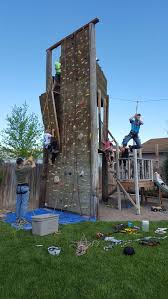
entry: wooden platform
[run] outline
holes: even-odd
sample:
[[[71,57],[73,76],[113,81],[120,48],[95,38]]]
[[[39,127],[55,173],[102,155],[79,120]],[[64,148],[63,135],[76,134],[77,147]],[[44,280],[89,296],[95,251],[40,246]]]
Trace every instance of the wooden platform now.
[[[154,184],[152,180],[139,180],[139,188],[144,188],[144,190],[149,190],[153,188],[154,186]],[[122,180],[121,182],[123,186],[126,190],[128,192],[134,190],[135,186],[134,188],[134,181],[132,180]]]

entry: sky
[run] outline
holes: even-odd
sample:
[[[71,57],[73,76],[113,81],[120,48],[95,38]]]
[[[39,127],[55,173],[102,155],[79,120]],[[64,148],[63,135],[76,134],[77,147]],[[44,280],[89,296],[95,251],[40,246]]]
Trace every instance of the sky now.
[[[142,114],[144,122],[140,135],[142,142],[151,138],[166,137],[168,128],[168,101],[157,101],[161,99],[168,99],[168,1],[164,0],[89,0],[82,1],[72,0],[53,1],[55,0],[26,0],[0,0],[0,38],[1,42],[0,55],[0,128],[4,128],[6,116],[11,110],[14,105],[22,105],[25,101],[30,105],[30,110],[41,116],[39,101],[39,95],[45,91],[45,50],[54,43],[96,17],[101,20],[96,26],[96,44],[97,56],[100,60],[100,64],[108,80],[108,92],[110,99],[110,109],[109,120],[110,130],[120,143],[123,136],[129,132],[130,125],[127,119],[135,113],[136,103],[131,101],[140,101],[153,100],[140,103],[137,111]]]

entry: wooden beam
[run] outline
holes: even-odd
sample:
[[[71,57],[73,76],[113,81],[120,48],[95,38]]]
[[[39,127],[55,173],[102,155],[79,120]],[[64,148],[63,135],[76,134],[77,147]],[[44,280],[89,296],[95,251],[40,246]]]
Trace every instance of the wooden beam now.
[[[102,199],[105,203],[106,201],[107,203],[109,194],[108,189],[108,180],[109,176],[108,171],[108,165],[107,160],[105,154],[102,154]]]
[[[47,92],[52,89],[52,51],[48,50],[46,54],[46,92]]]
[[[119,185],[119,186],[123,192],[127,197],[128,199],[136,208],[137,210],[137,207],[135,203],[131,197],[127,192],[119,180],[117,180],[117,185]]]
[[[108,132],[109,118],[109,96],[107,95],[105,100],[106,106],[106,126],[105,131],[106,129],[105,136],[106,141],[108,138]]]
[[[44,147],[43,152],[43,166],[41,178],[40,183],[39,201],[39,206],[40,208],[44,208],[45,206],[47,190],[47,185],[48,169],[48,149],[45,149]]]
[[[159,155],[159,144],[156,144],[155,147],[155,152],[157,163],[157,167],[156,165],[157,171],[158,173],[159,171],[160,166]]]
[[[119,146],[120,145],[116,144],[116,162],[117,170],[116,168],[117,177],[118,181],[120,178],[120,173],[119,158]],[[119,186],[117,183],[117,187],[118,201],[118,209],[121,210],[121,195]]]
[[[60,150],[60,133],[58,123],[57,112],[55,104],[54,95],[52,90],[51,93],[51,94],[53,106],[54,115],[55,121],[56,135],[59,147]]]
[[[99,184],[98,167],[98,145],[97,140],[98,142],[97,129],[97,88],[96,67],[96,55],[95,34],[95,27],[93,23],[89,23],[89,42],[90,50],[89,48],[90,64],[90,117],[91,121],[90,125],[91,131],[91,215],[93,216],[95,215],[94,206],[95,197],[99,196],[98,195]]]
[[[163,202],[162,199],[162,192],[160,188],[159,189],[159,200],[161,207]]]
[[[81,27],[77,30],[64,38],[59,41],[52,46],[47,49],[46,51],[50,50],[51,51],[53,50],[62,44],[63,41],[64,43],[64,40],[71,37],[79,32],[83,30],[89,26],[91,24],[95,25],[96,24],[100,21],[98,20],[100,19],[96,18],[92,20],[88,23]]]
[[[107,141],[107,137],[106,139],[107,135],[107,112],[106,114],[107,107],[106,98],[103,98],[103,140],[106,141]]]
[[[103,148],[102,147],[102,135],[101,132],[102,134],[101,126],[102,128],[101,121],[101,90],[98,90],[98,114],[99,128],[99,149]]]
[[[134,149],[134,182],[135,186],[136,202],[137,210],[137,214],[140,215],[140,206],[139,191],[139,182],[138,173],[137,158],[137,149]]]

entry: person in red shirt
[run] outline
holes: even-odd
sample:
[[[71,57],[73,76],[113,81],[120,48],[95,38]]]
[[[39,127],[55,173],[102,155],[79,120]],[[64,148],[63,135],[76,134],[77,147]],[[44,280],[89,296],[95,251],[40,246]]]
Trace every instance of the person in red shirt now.
[[[107,160],[108,161],[110,166],[111,166],[114,158],[113,145],[113,144],[108,138],[108,140],[103,142],[103,149],[105,153]]]

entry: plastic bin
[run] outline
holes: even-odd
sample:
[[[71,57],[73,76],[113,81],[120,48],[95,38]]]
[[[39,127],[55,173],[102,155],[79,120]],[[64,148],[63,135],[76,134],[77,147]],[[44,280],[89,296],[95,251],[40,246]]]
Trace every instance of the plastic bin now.
[[[37,235],[43,236],[46,235],[51,234],[57,232],[58,232],[58,227],[59,215],[55,214],[44,214],[40,215],[32,216],[32,234]]]

